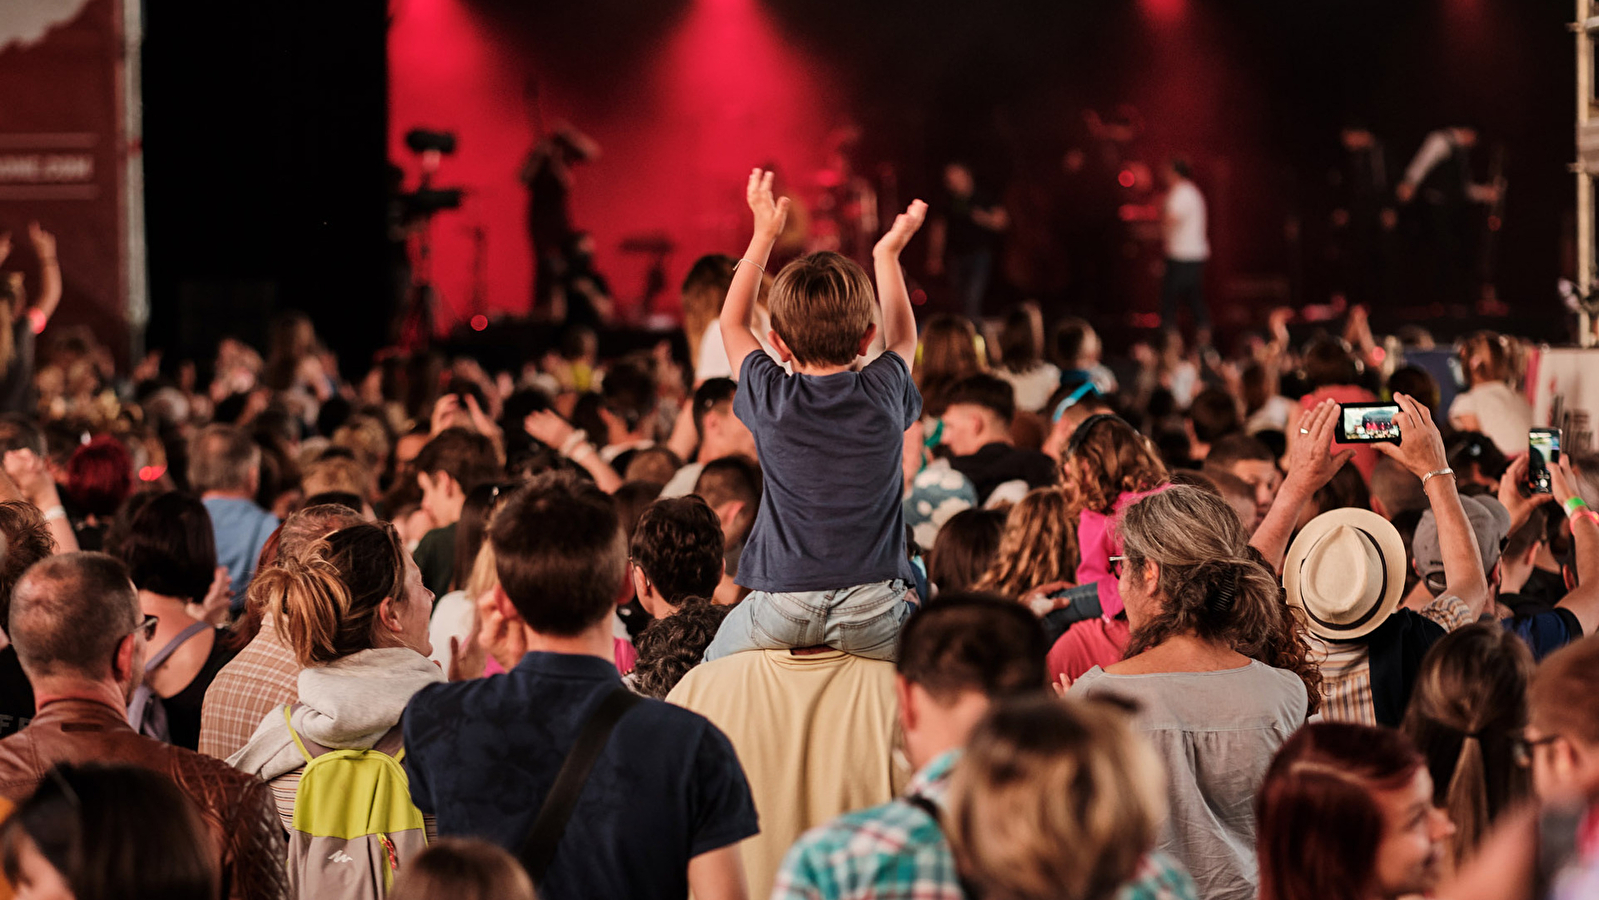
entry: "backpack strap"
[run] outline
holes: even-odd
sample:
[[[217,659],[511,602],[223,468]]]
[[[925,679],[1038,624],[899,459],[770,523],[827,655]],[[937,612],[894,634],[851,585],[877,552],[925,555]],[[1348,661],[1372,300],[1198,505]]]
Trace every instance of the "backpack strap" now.
[[[589,716],[567,756],[527,835],[516,854],[536,886],[543,882],[579,797],[595,763],[605,747],[616,724],[641,698],[624,687],[618,685]]]
[[[165,645],[154,655],[148,658],[144,672],[149,673],[160,667],[181,645],[200,633],[211,627],[206,622],[195,622],[186,628]]]
[[[292,727],[292,705],[286,704],[283,709],[286,725],[294,743],[306,760],[308,764],[313,761],[314,757],[308,750],[297,731]]]

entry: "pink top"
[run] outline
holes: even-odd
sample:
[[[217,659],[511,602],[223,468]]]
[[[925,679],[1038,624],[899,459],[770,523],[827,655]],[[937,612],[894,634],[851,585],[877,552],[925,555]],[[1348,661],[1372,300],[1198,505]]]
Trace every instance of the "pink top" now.
[[[1074,681],[1096,666],[1105,667],[1121,660],[1130,638],[1130,624],[1123,618],[1095,618],[1074,623],[1057,641],[1047,655],[1047,665],[1051,681],[1056,681],[1062,673]]]
[[[1121,554],[1122,544],[1114,526],[1116,518],[1129,506],[1146,496],[1163,491],[1171,485],[1167,483],[1145,492],[1125,492],[1119,496],[1110,515],[1087,509],[1080,514],[1078,532],[1080,563],[1076,573],[1078,584],[1097,583],[1102,615],[1108,618],[1118,614],[1124,609],[1116,579],[1110,575],[1109,558]]]
[[[635,647],[629,642],[621,638],[613,638],[614,663],[621,675],[628,675],[635,667],[638,657]]]
[[[1334,385],[1320,388],[1300,400],[1301,413],[1308,411],[1328,398],[1340,403],[1367,403],[1376,402],[1378,398],[1363,388],[1352,385]],[[1378,453],[1370,444],[1341,444],[1336,441],[1336,434],[1331,446],[1331,452],[1334,456],[1352,446],[1356,448],[1352,463],[1361,473],[1368,485],[1378,461]]]

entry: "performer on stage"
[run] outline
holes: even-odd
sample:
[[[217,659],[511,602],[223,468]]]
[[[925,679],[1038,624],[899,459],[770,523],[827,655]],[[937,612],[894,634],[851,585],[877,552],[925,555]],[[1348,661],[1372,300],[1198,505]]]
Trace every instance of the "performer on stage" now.
[[[1471,302],[1472,283],[1476,276],[1477,237],[1476,220],[1477,206],[1495,203],[1499,195],[1499,185],[1476,182],[1472,177],[1470,152],[1479,137],[1473,128],[1456,126],[1435,130],[1429,134],[1407,168],[1403,179],[1396,187],[1396,197],[1402,205],[1419,199],[1420,220],[1429,244],[1434,265],[1431,289],[1434,299],[1449,303]]]
[[[569,201],[573,180],[572,166],[598,158],[600,149],[597,143],[571,126],[563,125],[538,143],[530,152],[519,177],[530,193],[528,209],[528,226],[535,263],[535,276],[533,286],[533,309],[538,314],[551,309],[552,294],[571,266],[566,254],[573,241],[574,231],[571,220]]]
[[[1191,168],[1186,160],[1174,157],[1160,173],[1167,189],[1163,210],[1162,225],[1165,247],[1165,269],[1161,293],[1161,326],[1168,331],[1178,331],[1179,303],[1187,301],[1193,320],[1196,346],[1206,347],[1210,345],[1211,324],[1203,293],[1204,266],[1210,255],[1207,233],[1207,211],[1205,199],[1191,178]]]
[[[943,195],[934,205],[929,236],[929,275],[936,277],[947,270],[951,289],[964,314],[974,322],[981,322],[983,302],[990,280],[999,236],[1010,227],[1008,212],[998,201],[978,189],[970,168],[964,163],[956,161],[945,165]]]
[[[1359,124],[1350,124],[1341,131],[1340,140],[1343,150],[1338,168],[1331,175],[1334,208],[1331,217],[1334,270],[1334,289],[1344,295],[1349,302],[1382,308],[1387,297],[1392,239],[1396,221],[1384,144],[1373,132]]]

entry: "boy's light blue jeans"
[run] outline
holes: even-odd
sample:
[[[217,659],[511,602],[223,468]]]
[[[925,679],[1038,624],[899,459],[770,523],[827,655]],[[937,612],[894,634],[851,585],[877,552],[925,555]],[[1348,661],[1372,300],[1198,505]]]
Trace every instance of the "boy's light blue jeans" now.
[[[896,658],[898,637],[905,620],[917,606],[914,590],[905,580],[891,580],[826,591],[796,592],[753,592],[731,610],[705,654],[706,662],[741,651],[760,649],[791,649],[825,645],[861,657],[891,661]]]

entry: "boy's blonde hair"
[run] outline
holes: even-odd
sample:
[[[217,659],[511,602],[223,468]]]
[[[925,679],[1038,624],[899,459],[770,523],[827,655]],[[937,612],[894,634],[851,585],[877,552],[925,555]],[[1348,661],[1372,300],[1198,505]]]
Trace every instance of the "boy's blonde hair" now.
[[[807,255],[786,265],[779,274],[771,290],[769,304],[772,327],[792,353],[796,362],[808,365],[846,365],[856,358],[862,339],[874,322],[875,296],[872,285],[864,269],[853,261],[837,253],[826,251]]]
[[[985,897],[1007,900],[1100,900],[1112,897],[1134,876],[1144,856],[1153,846],[1166,815],[1165,774],[1162,764],[1145,739],[1134,730],[1129,712],[1110,702],[1041,696],[999,703],[977,727],[952,779],[947,829],[962,872]]]

